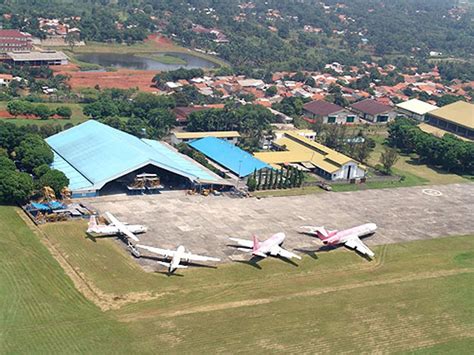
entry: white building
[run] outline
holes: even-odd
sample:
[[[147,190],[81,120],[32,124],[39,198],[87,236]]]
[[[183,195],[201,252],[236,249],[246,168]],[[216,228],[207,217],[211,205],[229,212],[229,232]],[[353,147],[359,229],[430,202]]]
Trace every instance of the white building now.
[[[396,107],[397,112],[408,117],[416,119],[420,121],[425,121],[425,115],[429,112],[434,110],[438,108],[438,107],[417,99],[412,99],[405,102],[397,104]]]

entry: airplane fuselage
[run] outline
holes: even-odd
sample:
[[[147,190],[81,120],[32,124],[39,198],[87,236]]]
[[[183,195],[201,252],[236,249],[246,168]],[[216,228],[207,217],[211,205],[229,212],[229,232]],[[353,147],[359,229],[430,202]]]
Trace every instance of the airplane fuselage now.
[[[170,263],[169,270],[170,273],[174,272],[178,267],[182,258],[183,254],[185,253],[185,249],[184,246],[180,245],[177,249]]]
[[[96,226],[89,229],[88,228],[88,233],[93,233],[105,235],[113,235],[122,234],[119,229],[115,226],[105,225],[99,225],[101,226]],[[134,234],[146,233],[146,227],[145,227],[141,225],[126,225],[127,229]]]
[[[354,236],[361,237],[371,234],[375,232],[377,228],[376,224],[372,223],[368,223],[341,231],[336,231],[329,234],[329,236],[325,238],[318,235],[322,240],[324,244],[331,245],[335,245],[345,243],[349,239]]]
[[[274,234],[273,236],[266,240],[260,243],[257,249],[252,252],[254,253],[252,254],[261,256],[269,254],[273,256],[277,255],[278,253],[279,248],[277,247],[281,246],[284,241],[286,237],[284,233],[280,232],[281,233]]]

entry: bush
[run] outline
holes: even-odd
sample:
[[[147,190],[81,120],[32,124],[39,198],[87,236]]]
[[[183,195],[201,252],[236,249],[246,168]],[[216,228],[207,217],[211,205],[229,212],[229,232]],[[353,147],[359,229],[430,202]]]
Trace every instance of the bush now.
[[[57,106],[56,113],[57,115],[63,118],[70,119],[72,115],[72,111],[70,107],[66,106],[59,106],[58,108]]]

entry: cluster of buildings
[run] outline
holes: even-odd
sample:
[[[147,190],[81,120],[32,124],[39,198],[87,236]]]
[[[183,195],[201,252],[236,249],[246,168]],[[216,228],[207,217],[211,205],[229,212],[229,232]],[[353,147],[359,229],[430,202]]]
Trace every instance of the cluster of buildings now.
[[[51,65],[64,65],[68,64],[68,58],[62,51],[34,51],[32,35],[16,30],[0,29],[0,61],[10,63],[13,65],[23,65],[27,64],[32,66]]]

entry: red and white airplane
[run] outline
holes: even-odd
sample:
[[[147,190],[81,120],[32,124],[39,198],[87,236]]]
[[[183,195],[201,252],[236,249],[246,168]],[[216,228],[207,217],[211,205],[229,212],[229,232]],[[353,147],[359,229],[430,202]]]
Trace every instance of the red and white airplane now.
[[[326,227],[306,226],[299,227],[306,230],[303,233],[312,235],[318,237],[325,245],[329,245],[331,246],[343,244],[346,246],[372,258],[376,255],[362,242],[360,238],[374,233],[378,227],[373,223],[368,223],[348,229],[339,231],[337,230],[329,231],[324,228]]]
[[[140,240],[134,235],[140,233],[144,233],[148,230],[145,226],[139,225],[131,225],[121,222],[109,212],[105,212],[105,217],[110,223],[106,225],[102,224],[98,224],[96,216],[92,215],[89,220],[87,232],[88,234],[109,235],[123,235],[130,239],[138,242]]]
[[[229,239],[238,243],[238,244],[244,248],[238,248],[239,250],[248,252],[250,251],[253,255],[265,258],[269,255],[274,256],[280,256],[285,258],[290,259],[294,258],[301,259],[301,257],[281,247],[286,237],[284,233],[280,232],[275,234],[268,239],[262,242],[258,241],[257,237],[253,235],[253,240],[247,240],[236,238],[229,238]]]

